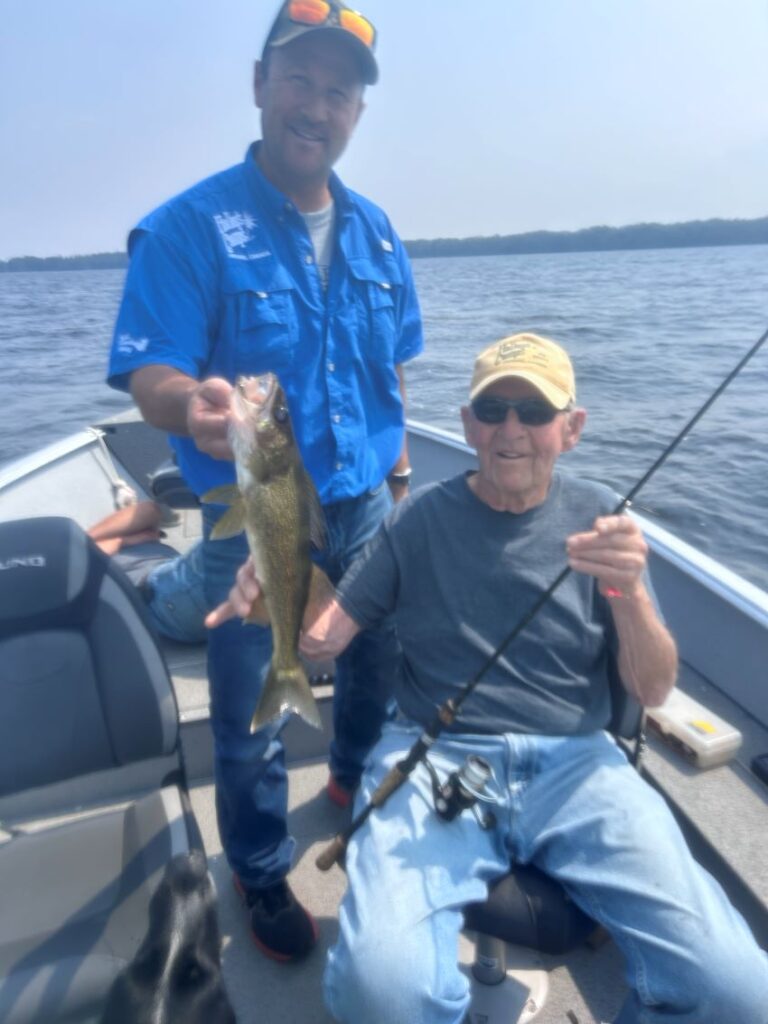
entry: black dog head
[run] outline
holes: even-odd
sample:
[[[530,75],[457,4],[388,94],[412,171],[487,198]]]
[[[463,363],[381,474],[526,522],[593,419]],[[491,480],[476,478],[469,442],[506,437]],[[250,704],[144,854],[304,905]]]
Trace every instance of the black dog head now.
[[[223,986],[220,958],[220,936],[216,914],[215,896],[203,854],[196,851],[189,854],[178,855],[168,863],[163,877],[150,903],[148,932],[134,959],[115,981],[110,992],[101,1024],[236,1024],[236,1018]]]

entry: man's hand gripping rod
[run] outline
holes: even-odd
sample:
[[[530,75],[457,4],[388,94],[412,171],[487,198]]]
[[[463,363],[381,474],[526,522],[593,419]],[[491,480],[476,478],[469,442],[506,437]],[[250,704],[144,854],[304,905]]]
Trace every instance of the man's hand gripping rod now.
[[[572,571],[567,565],[518,622],[480,669],[464,686],[457,698],[447,700],[438,710],[435,718],[416,741],[406,756],[389,771],[372,795],[368,803],[343,831],[338,834],[316,859],[316,867],[325,872],[342,860],[350,837],[361,827],[375,809],[382,806],[391,795],[405,782],[418,763],[422,761],[444,728],[453,724],[461,706],[489,669],[493,667],[506,649],[535,616],[539,610]],[[669,457],[690,431],[768,338],[768,329],[758,340],[716,389],[613,511],[613,515],[622,514],[641,489]]]

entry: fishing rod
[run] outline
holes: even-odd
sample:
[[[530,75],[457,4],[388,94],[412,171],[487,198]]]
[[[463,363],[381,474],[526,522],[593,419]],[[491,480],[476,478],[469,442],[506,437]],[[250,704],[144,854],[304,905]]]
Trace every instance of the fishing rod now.
[[[346,828],[340,832],[316,858],[316,867],[325,872],[342,859],[350,838],[365,822],[374,810],[382,806],[386,801],[406,780],[420,762],[425,761],[427,754],[444,729],[454,723],[461,707],[482,679],[570,574],[573,570],[567,565],[519,620],[472,678],[463,687],[458,695],[447,700],[439,707],[433,720],[415,742],[404,758],[388,772],[371,796],[368,803]],[[665,449],[613,510],[612,516],[623,513],[641,489],[667,460],[717,399],[756,354],[768,338],[768,328],[739,361]]]

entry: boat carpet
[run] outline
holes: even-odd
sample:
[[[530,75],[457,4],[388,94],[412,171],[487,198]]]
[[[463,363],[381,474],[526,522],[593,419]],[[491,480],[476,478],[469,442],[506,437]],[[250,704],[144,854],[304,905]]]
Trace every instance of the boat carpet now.
[[[112,423],[98,424],[97,428],[104,432],[104,440],[112,456],[146,493],[150,493],[149,477],[163,463],[171,458],[172,452],[165,432],[141,420],[122,423]]]

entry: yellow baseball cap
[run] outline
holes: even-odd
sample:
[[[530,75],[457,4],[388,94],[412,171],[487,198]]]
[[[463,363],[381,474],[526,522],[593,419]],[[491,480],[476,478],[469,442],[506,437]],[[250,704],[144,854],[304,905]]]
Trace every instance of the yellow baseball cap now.
[[[549,339],[530,333],[521,333],[500,339],[481,352],[476,359],[470,390],[470,400],[474,400],[483,390],[495,382],[505,378],[519,378],[530,382],[556,409],[561,410],[576,400],[574,371],[570,358],[562,347]]]

